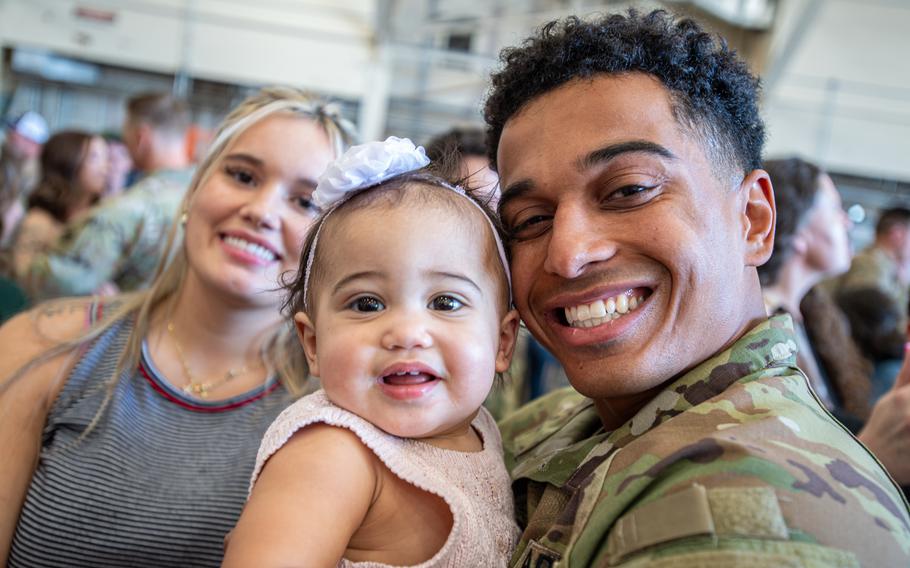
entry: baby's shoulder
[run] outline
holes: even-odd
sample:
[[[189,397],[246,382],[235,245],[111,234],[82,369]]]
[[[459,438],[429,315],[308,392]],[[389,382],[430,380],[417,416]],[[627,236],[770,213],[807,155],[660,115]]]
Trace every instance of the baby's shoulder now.
[[[300,462],[318,461],[335,463],[340,467],[347,467],[373,464],[378,460],[373,453],[358,435],[346,427],[338,426],[322,422],[315,422],[306,425],[296,431],[278,451],[282,452],[287,458]]]
[[[251,481],[251,490],[266,463],[275,461],[279,454],[281,462],[292,462],[298,467],[311,469],[318,466],[319,470],[331,474],[331,468],[325,469],[325,463],[335,467],[367,467],[370,472],[376,472],[378,459],[365,442],[360,418],[329,403],[321,390],[299,400],[283,411],[268,429],[261,443]]]

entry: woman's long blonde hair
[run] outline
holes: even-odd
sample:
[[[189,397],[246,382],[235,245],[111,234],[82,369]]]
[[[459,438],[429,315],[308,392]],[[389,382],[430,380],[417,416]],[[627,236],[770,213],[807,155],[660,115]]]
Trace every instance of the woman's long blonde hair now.
[[[100,336],[117,323],[129,317],[135,317],[135,322],[125,347],[119,358],[113,375],[107,379],[107,392],[101,407],[83,435],[87,434],[96,426],[113,395],[114,390],[125,370],[135,368],[139,363],[142,343],[149,330],[151,314],[178,291],[187,273],[188,265],[180,224],[175,222],[169,232],[163,255],[149,288],[139,292],[124,294],[110,302],[110,306],[102,320],[75,339],[63,342],[20,369],[7,384],[20,377],[30,368],[52,357],[87,344]],[[325,130],[337,158],[354,140],[353,126],[341,116],[336,107],[298,89],[283,87],[268,87],[241,102],[223,121],[204,159],[199,166],[186,192],[180,211],[186,211],[196,191],[208,180],[228,146],[241,134],[254,124],[275,113],[289,113],[313,120]],[[261,356],[271,374],[277,373],[279,380],[292,395],[299,396],[308,392],[308,371],[304,355],[290,321],[280,324],[262,345]]]

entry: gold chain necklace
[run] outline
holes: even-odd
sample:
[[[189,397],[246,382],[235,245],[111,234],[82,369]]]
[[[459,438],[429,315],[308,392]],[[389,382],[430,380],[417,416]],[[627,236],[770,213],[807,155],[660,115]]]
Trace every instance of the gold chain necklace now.
[[[205,382],[196,380],[187,362],[180,342],[177,340],[173,323],[168,320],[167,329],[176,349],[181,366],[189,382],[182,389],[185,393],[196,396],[203,399],[208,398],[210,391],[219,387],[229,382],[239,376],[246,374],[248,370],[246,364],[239,369],[233,368],[229,369],[222,378],[218,380]]]

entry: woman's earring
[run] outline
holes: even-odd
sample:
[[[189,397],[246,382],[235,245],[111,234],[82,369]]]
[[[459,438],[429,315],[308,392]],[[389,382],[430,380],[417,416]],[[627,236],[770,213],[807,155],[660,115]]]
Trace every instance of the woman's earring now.
[[[186,226],[188,216],[187,211],[183,211],[180,217],[179,222],[182,228]]]

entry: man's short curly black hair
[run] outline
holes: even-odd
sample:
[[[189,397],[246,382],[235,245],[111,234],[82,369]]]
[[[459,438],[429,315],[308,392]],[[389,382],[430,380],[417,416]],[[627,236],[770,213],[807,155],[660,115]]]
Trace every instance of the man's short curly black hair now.
[[[505,123],[534,99],[573,80],[589,79],[602,74],[619,75],[638,71],[655,77],[669,90],[675,119],[701,140],[714,164],[729,172],[735,168],[743,172],[761,167],[765,128],[758,112],[757,100],[760,84],[722,38],[706,32],[692,19],[677,19],[661,9],[643,15],[632,8],[627,14],[613,14],[594,21],[586,21],[573,17],[548,23],[520,46],[504,49],[499,56],[504,67],[494,74],[484,113],[487,129],[488,156],[494,169],[500,139]]]

